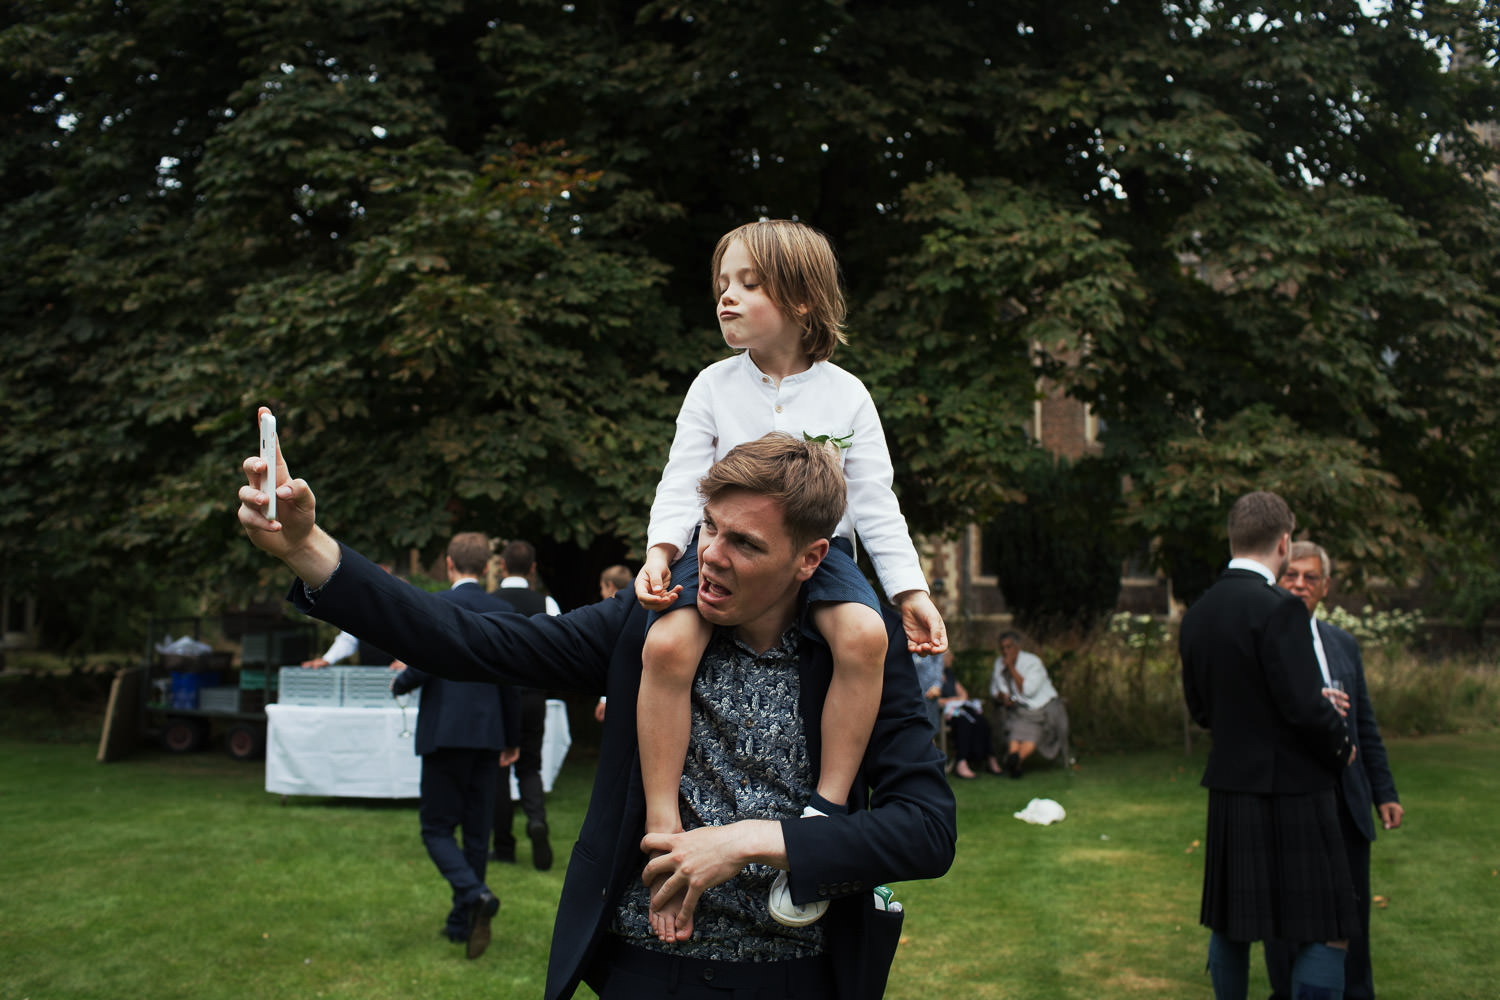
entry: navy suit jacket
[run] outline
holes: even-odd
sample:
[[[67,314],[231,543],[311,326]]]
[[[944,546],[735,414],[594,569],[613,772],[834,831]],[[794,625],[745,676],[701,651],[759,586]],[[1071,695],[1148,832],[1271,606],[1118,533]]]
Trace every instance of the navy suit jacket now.
[[[638,759],[635,717],[646,616],[630,590],[559,616],[478,614],[399,582],[345,547],[339,569],[311,599],[299,581],[289,596],[302,611],[368,636],[402,657],[426,656],[446,678],[465,680],[494,680],[608,695],[609,703],[593,791],[565,876],[550,953],[545,997],[570,998],[595,959],[623,893],[638,881],[645,860],[638,846],[644,830],[644,800]],[[852,810],[815,821],[783,820],[791,896],[798,904],[823,897],[833,900],[825,919],[827,952],[840,998],[880,997],[898,939],[902,914],[875,910],[870,891],[876,884],[941,876],[953,862],[956,837],[955,803],[926,719],[900,622],[887,613],[889,649],[878,716],[851,799]],[[822,708],[833,669],[828,647],[813,634],[801,643],[801,705],[810,761],[818,762]],[[803,602],[803,635],[812,628]]]
[[[397,696],[419,687],[423,689],[415,740],[415,753],[424,755],[441,748],[501,749],[520,745],[520,700],[513,686],[486,682],[471,682],[448,680],[413,665],[409,665],[392,680],[392,693]],[[472,581],[440,592],[437,596],[478,612],[512,612],[513,607]],[[407,659],[408,664],[430,662],[430,657]]]
[[[1342,799],[1356,825],[1368,841],[1376,838],[1376,827],[1371,810],[1375,804],[1399,801],[1387,756],[1368,694],[1358,643],[1350,633],[1320,620],[1317,625],[1324,648],[1331,678],[1343,682],[1350,699],[1351,734],[1358,749],[1354,765],[1344,770],[1341,783]]]
[[[1212,731],[1213,745],[1201,783],[1210,789],[1255,794],[1301,794],[1332,788],[1348,759],[1351,742],[1343,719],[1325,696],[1303,602],[1254,571],[1235,568],[1227,571],[1184,615],[1179,638],[1184,693],[1193,720]]]

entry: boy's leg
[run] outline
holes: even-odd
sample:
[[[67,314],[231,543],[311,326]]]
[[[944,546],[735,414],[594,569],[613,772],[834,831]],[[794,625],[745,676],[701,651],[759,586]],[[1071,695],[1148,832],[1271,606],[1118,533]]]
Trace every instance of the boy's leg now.
[[[647,812],[645,832],[672,833],[682,829],[678,805],[682,772],[691,732],[691,684],[713,629],[693,608],[680,608],[659,617],[649,628],[642,652],[643,668],[637,704],[637,734]],[[675,922],[668,914],[667,900],[657,900],[653,892],[651,923],[663,941],[675,940]]]
[[[813,618],[821,634],[828,640],[833,656],[833,675],[826,698],[821,722],[822,744],[817,794],[835,805],[846,805],[878,712],[887,644],[884,622],[878,612],[864,604],[840,602],[815,604]],[[803,926],[819,919],[829,907],[825,899],[801,905],[792,902],[786,872],[780,872],[773,884],[768,905],[772,918],[786,926]],[[801,815],[806,818],[825,815],[809,805]]]
[[[865,751],[877,715],[883,683],[884,660],[887,652],[887,635],[883,619],[874,609],[859,603],[818,604],[813,610],[815,624],[832,648],[833,672],[821,719],[822,745],[817,793],[834,804],[845,805]]]

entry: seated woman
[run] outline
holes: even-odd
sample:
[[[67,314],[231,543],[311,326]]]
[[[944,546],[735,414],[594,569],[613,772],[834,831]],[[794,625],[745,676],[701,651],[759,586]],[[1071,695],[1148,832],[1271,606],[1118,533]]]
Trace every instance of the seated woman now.
[[[1032,653],[1021,651],[1019,633],[1008,631],[1000,636],[1001,655],[995,659],[991,685],[991,696],[1004,707],[1009,746],[1003,769],[1011,778],[1021,778],[1023,762],[1039,748],[1044,758],[1053,759],[1060,755],[1067,744],[1068,724],[1066,710],[1040,658]]]
[[[994,775],[1003,772],[994,752],[991,727],[983,715],[978,700],[972,700],[952,670],[952,651],[945,653],[940,695],[937,700],[953,733],[956,759],[955,772],[959,778],[970,779],[977,777],[975,767],[984,766]]]

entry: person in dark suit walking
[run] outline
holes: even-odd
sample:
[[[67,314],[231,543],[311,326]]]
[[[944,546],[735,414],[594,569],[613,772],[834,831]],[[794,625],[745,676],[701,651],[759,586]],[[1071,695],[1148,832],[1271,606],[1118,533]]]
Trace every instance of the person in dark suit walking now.
[[[447,679],[411,665],[391,679],[392,695],[401,695],[419,687],[424,691],[418,717],[415,748],[422,759],[419,817],[423,842],[431,858],[452,889],[452,904],[441,933],[454,942],[465,942],[468,959],[482,955],[490,941],[490,922],[500,903],[485,881],[487,850],[494,805],[496,759],[515,760],[520,729],[519,703],[512,685]],[[487,567],[491,547],[486,536],[476,531],[453,536],[445,559],[450,588],[438,596],[454,604],[480,613],[511,612],[512,606],[488,593],[477,581]],[[435,658],[419,650],[416,661],[431,664]],[[462,847],[455,835],[462,830]]]
[[[316,526],[313,492],[277,461],[279,521],[266,519],[265,464],[257,455],[245,459],[238,517],[252,543],[280,559],[299,577],[288,596],[298,608],[341,627],[365,631],[401,656],[426,651],[449,678],[515,682],[605,693],[614,707],[606,717],[593,791],[566,873],[549,958],[545,1000],[565,1000],[583,980],[606,1000],[673,996],[685,1000],[744,994],[870,1000],[882,995],[904,916],[877,888],[882,883],[940,876],[953,863],[957,811],[920,700],[900,621],[889,608],[884,615],[889,644],[877,717],[847,808],[824,805],[827,816],[801,819],[802,793],[815,787],[822,713],[833,671],[831,653],[812,620],[800,587],[818,566],[844,508],[844,483],[836,456],[818,444],[775,433],[732,449],[703,479],[704,525],[699,537],[699,610],[716,628],[699,672],[718,675],[693,694],[692,742],[679,802],[688,830],[642,836],[646,817],[634,718],[647,616],[631,592],[557,616],[479,615],[392,583],[365,560]],[[821,922],[794,929],[771,921],[765,892],[777,871],[786,871],[791,902],[831,901]],[[647,885],[657,893],[658,910],[675,909],[676,940],[660,942],[648,922]]]
[[[519,687],[521,734],[518,757],[512,766],[503,765],[498,769],[493,831],[494,839],[494,859],[513,863],[516,858],[516,840],[513,833],[514,804],[510,794],[510,774],[514,770],[522,809],[527,818],[527,835],[531,842],[533,865],[538,870],[549,870],[553,862],[541,772],[541,759],[545,730],[547,692],[542,687]],[[528,541],[512,539],[499,555],[501,580],[498,589],[503,597],[518,612],[529,616],[539,614],[557,615],[562,612],[554,599],[532,589],[535,566],[535,549]]]
[[[1355,763],[1343,772],[1340,788],[1340,828],[1354,883],[1359,909],[1359,932],[1350,938],[1345,964],[1344,998],[1371,1000],[1374,996],[1369,930],[1371,905],[1370,856],[1377,829],[1371,812],[1377,812],[1385,830],[1400,828],[1404,815],[1367,688],[1358,642],[1347,632],[1314,616],[1312,623],[1315,649],[1328,681],[1340,683],[1349,699],[1353,723],[1350,730],[1357,749]],[[1331,589],[1331,559],[1322,547],[1307,540],[1292,544],[1289,564],[1279,583],[1301,599],[1312,616]],[[1275,1000],[1285,1000],[1292,996],[1290,983],[1294,948],[1283,941],[1265,942],[1266,965]]]
[[[1200,921],[1212,930],[1207,960],[1216,997],[1243,1000],[1248,991],[1249,942],[1282,937],[1297,946],[1291,979],[1294,998],[1337,998],[1342,992],[1344,950],[1357,922],[1353,885],[1339,835],[1335,786],[1354,749],[1333,692],[1322,683],[1302,602],[1274,584],[1287,562],[1295,519],[1282,498],[1260,490],[1237,499],[1228,516],[1228,535],[1233,558],[1221,578],[1188,610],[1181,625],[1180,650],[1185,698],[1194,721],[1212,732],[1213,744],[1201,783],[1209,790],[1205,861]]]

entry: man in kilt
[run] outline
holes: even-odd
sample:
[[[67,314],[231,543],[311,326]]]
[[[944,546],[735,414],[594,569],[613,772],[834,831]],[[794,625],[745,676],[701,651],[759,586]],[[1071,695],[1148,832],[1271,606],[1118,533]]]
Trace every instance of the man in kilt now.
[[[1237,499],[1227,518],[1232,560],[1222,577],[1186,612],[1179,636],[1186,704],[1195,721],[1212,732],[1213,744],[1201,783],[1210,790],[1200,922],[1212,930],[1207,961],[1216,997],[1244,1000],[1248,989],[1249,943],[1273,939],[1296,943],[1291,986],[1294,1000],[1320,1000],[1342,996],[1345,947],[1358,925],[1354,888],[1340,832],[1336,791],[1341,772],[1353,759],[1353,745],[1343,718],[1348,697],[1329,688],[1319,670],[1303,601],[1274,584],[1287,564],[1295,520],[1285,502],[1273,493],[1258,491]]]

